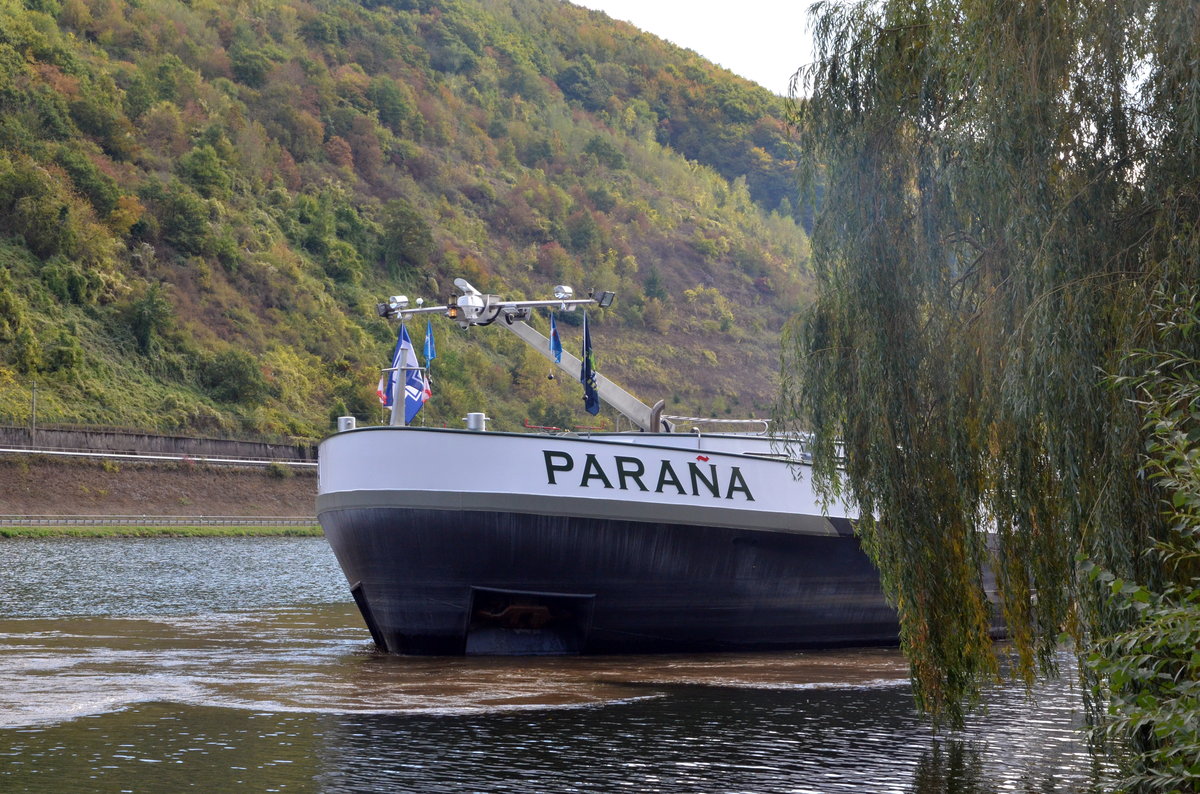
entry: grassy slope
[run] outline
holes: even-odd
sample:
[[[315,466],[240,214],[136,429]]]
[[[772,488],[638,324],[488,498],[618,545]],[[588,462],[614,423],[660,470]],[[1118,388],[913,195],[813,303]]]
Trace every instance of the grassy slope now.
[[[0,420],[27,421],[31,380],[38,378],[40,419],[196,432],[320,436],[341,412],[377,420],[373,386],[395,332],[372,314],[375,299],[399,292],[444,301],[456,275],[508,296],[543,297],[554,282],[618,290],[616,307],[592,318],[600,370],[648,401],[667,398],[669,413],[764,414],[773,400],[779,329],[807,294],[807,240],[798,226],[780,100],[694,56],[595,13],[551,0],[457,0],[361,5],[334,0],[112,4],[95,0],[0,1]],[[457,424],[467,410],[487,410],[496,428],[583,423],[578,384],[547,379],[548,365],[495,328],[463,333],[444,321],[439,325],[434,400],[423,412],[425,422]],[[578,330],[569,317],[561,325],[566,346],[578,348]]]

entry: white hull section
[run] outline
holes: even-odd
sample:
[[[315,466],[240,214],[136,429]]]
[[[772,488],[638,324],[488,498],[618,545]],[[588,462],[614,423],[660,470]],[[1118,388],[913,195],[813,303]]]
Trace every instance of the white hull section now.
[[[812,490],[808,467],[775,457],[767,438],[752,436],[699,436],[640,434],[581,436],[530,435],[421,428],[381,427],[346,431],[328,439],[321,445],[318,508],[396,506],[426,509],[488,510],[695,525],[830,536],[847,535],[854,512],[845,504],[824,505]]]

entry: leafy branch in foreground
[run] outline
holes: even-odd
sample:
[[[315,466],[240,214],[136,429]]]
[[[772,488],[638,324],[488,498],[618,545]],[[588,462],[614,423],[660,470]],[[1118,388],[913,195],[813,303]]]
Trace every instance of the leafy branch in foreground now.
[[[1146,552],[1159,560],[1168,579],[1159,589],[1126,582],[1087,560],[1082,565],[1090,579],[1108,584],[1114,606],[1134,615],[1132,628],[1099,641],[1087,662],[1103,686],[1108,714],[1098,727],[1099,737],[1117,749],[1128,773],[1120,785],[1130,791],[1194,791],[1200,788],[1200,357],[1185,351],[1200,332],[1200,304],[1195,294],[1163,302],[1164,321],[1159,324],[1160,353],[1142,352],[1131,357],[1147,371],[1141,375],[1125,379],[1143,398],[1147,444],[1143,473],[1164,495],[1162,509],[1169,533]]]

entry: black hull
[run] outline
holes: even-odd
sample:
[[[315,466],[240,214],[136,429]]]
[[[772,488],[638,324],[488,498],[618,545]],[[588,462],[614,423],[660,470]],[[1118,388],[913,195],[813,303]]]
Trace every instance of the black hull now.
[[[674,524],[501,512],[356,507],[321,511],[321,522],[378,646],[393,653],[428,654],[646,653],[757,650],[896,644],[898,632],[895,612],[883,601],[878,574],[852,535],[823,536]]]

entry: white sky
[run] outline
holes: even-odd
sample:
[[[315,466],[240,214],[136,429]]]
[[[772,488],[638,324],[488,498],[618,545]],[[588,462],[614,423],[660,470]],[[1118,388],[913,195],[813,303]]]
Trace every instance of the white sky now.
[[[684,48],[693,50],[709,60],[757,83],[780,95],[786,95],[791,75],[808,60],[810,34],[807,30],[807,10],[812,0],[570,0],[575,4],[604,12],[616,19],[624,20]]]

